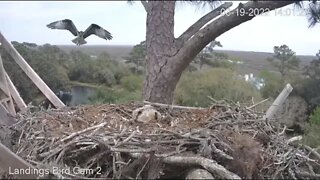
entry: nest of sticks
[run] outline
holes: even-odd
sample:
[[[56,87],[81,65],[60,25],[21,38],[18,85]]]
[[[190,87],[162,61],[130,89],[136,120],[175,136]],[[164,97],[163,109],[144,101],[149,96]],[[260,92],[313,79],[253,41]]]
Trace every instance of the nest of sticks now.
[[[204,108],[169,106],[155,103],[150,105],[162,115],[148,122],[139,122],[132,116],[135,110],[144,106],[144,103],[135,103],[116,105],[89,105],[33,112],[28,111],[17,115],[17,122],[12,127],[14,131],[13,146],[12,150],[21,157],[39,169],[50,169],[50,176],[57,178],[94,178],[137,179],[146,178],[150,179],[161,178],[226,178],[230,179],[249,178],[288,178],[292,179],[305,178],[319,178],[320,168],[320,155],[313,149],[300,143],[298,138],[288,138],[285,134],[285,128],[273,120],[266,120],[262,118],[263,114],[254,111],[255,105],[248,107],[233,103],[215,102],[210,108]]]

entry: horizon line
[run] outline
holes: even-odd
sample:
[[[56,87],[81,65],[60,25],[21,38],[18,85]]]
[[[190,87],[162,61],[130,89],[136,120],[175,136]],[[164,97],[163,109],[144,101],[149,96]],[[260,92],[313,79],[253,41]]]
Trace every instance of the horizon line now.
[[[48,44],[58,46],[75,46],[73,47],[83,48],[85,46],[131,46],[133,47],[134,46],[138,44],[131,45],[133,44],[113,44],[115,45],[107,44],[87,44],[83,46],[83,45],[79,47],[77,45],[69,44],[53,44],[47,43],[41,44],[33,43],[40,46],[46,44]],[[242,50],[225,49],[216,49],[214,50],[221,51],[232,51],[243,52],[260,53],[269,53],[273,54],[275,52],[268,51],[270,52],[264,51],[258,51]],[[316,57],[316,55],[304,54],[295,54],[298,56],[309,56]],[[21,43],[30,43],[28,42],[18,42]],[[1,46],[1,42],[0,44]]]

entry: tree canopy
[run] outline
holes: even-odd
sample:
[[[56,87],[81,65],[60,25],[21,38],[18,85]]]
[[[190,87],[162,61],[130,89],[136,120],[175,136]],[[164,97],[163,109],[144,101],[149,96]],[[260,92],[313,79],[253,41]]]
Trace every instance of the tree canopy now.
[[[275,46],[274,49],[274,54],[273,58],[269,58],[267,59],[271,64],[277,68],[281,75],[282,80],[287,74],[288,74],[289,70],[297,69],[299,66],[299,64],[300,60],[296,57],[295,52],[290,49],[287,45],[283,45],[279,46]]]

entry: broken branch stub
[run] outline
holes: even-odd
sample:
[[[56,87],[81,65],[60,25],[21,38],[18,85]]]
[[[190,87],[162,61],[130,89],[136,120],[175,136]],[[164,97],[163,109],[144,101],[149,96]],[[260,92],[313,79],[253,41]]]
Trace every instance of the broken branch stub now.
[[[263,119],[269,119],[274,118],[274,116],[279,109],[285,101],[289,95],[292,91],[293,90],[292,86],[288,83],[286,86],[278,96],[272,104],[267,111],[265,117],[264,115]]]

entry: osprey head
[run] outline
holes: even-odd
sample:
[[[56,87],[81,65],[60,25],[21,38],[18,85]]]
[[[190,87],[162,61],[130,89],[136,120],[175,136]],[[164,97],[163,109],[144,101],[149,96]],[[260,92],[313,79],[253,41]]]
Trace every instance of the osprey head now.
[[[84,32],[83,31],[79,31],[78,33],[78,37],[83,37]]]

